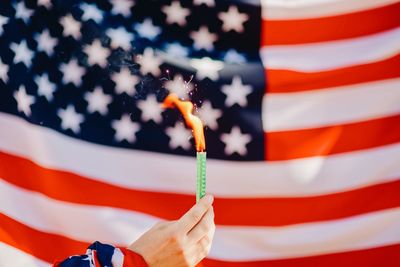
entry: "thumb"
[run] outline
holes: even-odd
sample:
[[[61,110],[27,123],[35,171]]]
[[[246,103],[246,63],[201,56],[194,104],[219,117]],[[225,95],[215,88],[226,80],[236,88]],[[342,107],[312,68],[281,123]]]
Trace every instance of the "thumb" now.
[[[186,233],[190,231],[201,219],[203,216],[211,206],[213,202],[214,198],[210,195],[206,195],[187,212],[179,219],[179,223],[181,227],[185,232]]]

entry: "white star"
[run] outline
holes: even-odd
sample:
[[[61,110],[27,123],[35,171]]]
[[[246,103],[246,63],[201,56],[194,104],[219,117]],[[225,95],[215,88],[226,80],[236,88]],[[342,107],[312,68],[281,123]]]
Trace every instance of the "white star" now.
[[[155,76],[159,76],[161,73],[160,68],[159,68],[162,63],[162,61],[159,57],[155,56],[154,50],[151,48],[146,48],[144,51],[142,56],[137,56],[137,61],[140,65],[140,70],[143,75],[150,73],[154,75]]]
[[[153,40],[161,33],[161,28],[156,26],[153,24],[151,19],[150,18],[146,18],[142,23],[137,23],[134,28],[142,38],[146,38],[152,41]]]
[[[71,129],[77,135],[80,131],[80,125],[84,120],[84,116],[81,114],[77,113],[75,109],[72,105],[68,105],[66,109],[59,109],[57,112],[58,117],[61,119],[61,127],[64,131],[65,130]]]
[[[47,73],[44,73],[44,74],[40,76],[36,76],[34,79],[36,84],[37,84],[38,90],[38,95],[43,96],[50,102],[53,98],[53,93],[54,93],[56,89],[56,85],[50,82],[49,78]]]
[[[187,83],[183,78],[181,74],[178,74],[174,76],[173,80],[169,80],[164,84],[165,88],[169,90],[171,92],[176,94],[179,98],[183,98],[183,99],[187,98],[188,94],[192,89],[193,91],[193,86],[191,83]]]
[[[83,12],[82,19],[83,21],[87,21],[91,19],[98,24],[102,22],[103,18],[103,12],[99,9],[98,9],[96,5],[91,5],[86,3],[82,3],[80,6],[80,7]]]
[[[134,39],[134,35],[125,30],[125,28],[121,26],[122,27],[120,27],[116,29],[109,29],[106,31],[106,35],[111,38],[111,47],[115,49],[119,47],[120,47],[125,50],[130,50],[131,48],[131,43]]]
[[[80,29],[81,27],[81,23],[75,20],[72,16],[73,15],[67,15],[69,16],[62,17],[60,20],[60,24],[62,25],[63,29],[63,34],[65,37],[70,36],[71,36],[76,39],[78,39],[81,37],[81,33]]]
[[[31,114],[31,110],[30,106],[34,103],[35,103],[35,97],[27,94],[25,87],[22,85],[21,85],[18,90],[19,91],[14,92],[14,97],[17,103],[17,105],[18,111],[23,112],[26,116],[30,116]]]
[[[112,99],[113,98],[109,95],[104,94],[103,90],[99,87],[96,87],[93,92],[87,92],[84,96],[85,100],[89,103],[87,108],[89,113],[99,112],[102,115],[106,115],[108,112],[107,106],[111,103]]]
[[[244,30],[243,23],[247,21],[250,18],[247,14],[239,12],[237,7],[235,6],[230,6],[227,12],[220,12],[218,15],[219,19],[223,22],[222,29],[226,32],[233,30],[239,33],[243,32]]]
[[[180,44],[176,42],[170,44],[166,44],[165,52],[173,57],[184,57],[188,56],[189,52],[187,47],[185,47]]]
[[[231,85],[224,85],[220,88],[227,97],[225,101],[225,105],[228,107],[232,106],[235,104],[237,104],[243,107],[247,105],[247,96],[251,93],[253,89],[251,85],[244,85],[242,82],[241,78],[238,76],[234,76]]]
[[[30,9],[28,9],[25,5],[23,1],[20,1],[15,7],[16,10],[15,17],[18,18],[22,19],[25,23],[26,24],[29,22],[30,18],[32,15],[34,11]]]
[[[4,31],[4,27],[3,29],[4,25],[6,25],[8,23],[9,19],[10,18],[5,17],[0,15],[0,35],[2,35]]]
[[[169,143],[169,147],[172,149],[176,149],[176,148],[180,147],[186,150],[190,149],[191,148],[190,137],[191,139],[191,134],[190,130],[186,129],[184,125],[182,123],[178,123],[173,127],[169,127],[165,130],[170,139]]]
[[[215,4],[214,0],[194,0],[193,3],[195,5],[199,5],[204,4],[208,6],[208,7],[212,7],[216,5]]]
[[[190,35],[194,42],[193,45],[196,50],[204,49],[207,51],[211,51],[215,48],[213,44],[218,38],[217,34],[211,33],[209,31],[207,27],[205,26],[201,26],[198,31],[191,32]]]
[[[82,81],[82,76],[86,73],[85,68],[82,67],[78,65],[78,63],[76,59],[72,59],[67,63],[68,64],[62,63],[60,67],[60,71],[63,73],[63,77],[62,82],[65,84],[72,83],[77,87],[81,85]]]
[[[201,80],[207,77],[212,80],[216,81],[219,77],[218,72],[222,69],[223,69],[224,65],[221,61],[213,60],[208,57],[204,57],[200,59],[191,59],[190,64],[191,66],[197,70],[196,75],[197,80]]]
[[[161,123],[162,119],[161,112],[163,111],[161,105],[157,101],[155,96],[154,95],[150,95],[144,100],[138,101],[137,105],[141,110],[142,112],[141,117],[143,121],[147,122],[151,120],[155,122],[156,123]]]
[[[3,63],[1,59],[0,60],[0,79],[2,79],[4,83],[8,82],[8,75],[9,67],[8,65]]]
[[[84,47],[84,52],[87,54],[88,58],[88,64],[92,66],[96,64],[103,68],[107,66],[107,59],[110,55],[110,50],[102,46],[101,42],[98,40],[94,40],[91,45],[87,46]]]
[[[224,61],[231,64],[241,64],[246,62],[246,59],[244,55],[237,52],[237,50],[233,49],[229,49],[226,53],[224,57]]]
[[[218,126],[217,120],[222,116],[222,111],[217,109],[214,109],[209,101],[204,101],[201,108],[196,111],[198,112],[200,117],[206,126],[213,130],[217,130]]]
[[[28,69],[31,65],[33,56],[34,56],[34,53],[29,49],[25,40],[24,40],[19,43],[20,44],[12,43],[10,46],[11,49],[15,54],[13,61],[15,65],[16,64],[20,62],[23,62]]]
[[[179,1],[174,1],[168,6],[166,6],[162,7],[162,11],[166,14],[166,22],[169,24],[173,24],[175,23],[183,27],[186,23],[186,18],[190,13],[189,9],[185,8],[184,8],[180,5]]]
[[[112,74],[111,78],[114,82],[116,84],[115,89],[118,94],[121,94],[125,92],[127,94],[131,96],[135,94],[136,90],[135,88],[136,84],[138,84],[140,80],[139,77],[132,75],[129,69],[127,68],[122,68],[120,72]]]
[[[36,42],[37,40],[38,45],[37,47],[38,51],[41,51],[46,52],[47,55],[51,57],[54,52],[54,48],[58,43],[57,39],[52,37],[47,29],[45,29],[41,34],[37,34],[35,37]]]
[[[129,17],[131,14],[131,9],[134,5],[134,1],[130,0],[110,0],[111,3],[113,7],[112,8],[111,13],[115,15],[121,14],[122,15],[125,17]]]
[[[41,6],[39,5],[46,7],[48,9],[50,9],[52,6],[51,0],[38,0],[38,5]]]
[[[136,134],[140,129],[140,128],[139,124],[134,122],[131,120],[129,115],[125,114],[121,117],[121,119],[120,120],[116,120],[112,121],[112,127],[115,131],[115,139],[119,142],[125,140],[131,143],[135,142],[136,138]]]
[[[225,133],[221,134],[221,139],[225,144],[225,154],[230,155],[231,155],[236,152],[237,153],[242,156],[246,155],[247,154],[247,150],[246,146],[251,140],[251,135],[249,134],[243,134],[238,126],[234,126],[229,134]]]

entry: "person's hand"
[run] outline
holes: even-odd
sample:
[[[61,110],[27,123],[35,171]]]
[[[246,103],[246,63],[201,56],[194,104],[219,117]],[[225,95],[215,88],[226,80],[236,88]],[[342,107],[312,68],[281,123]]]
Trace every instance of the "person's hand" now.
[[[202,260],[207,255],[210,250],[215,230],[213,206],[212,208],[213,197],[209,195],[204,197],[177,221],[163,222],[158,223],[127,248],[141,255],[150,267],[164,266],[163,267],[190,267],[194,266]]]

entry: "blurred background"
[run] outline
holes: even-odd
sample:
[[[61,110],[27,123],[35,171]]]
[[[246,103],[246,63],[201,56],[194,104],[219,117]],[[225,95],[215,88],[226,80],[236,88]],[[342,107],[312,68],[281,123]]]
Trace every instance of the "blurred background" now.
[[[217,228],[212,249],[203,266],[400,266],[400,1],[394,0],[170,0],[73,0],[7,0],[0,4],[0,266],[49,266],[54,260],[85,252],[87,245],[95,241],[126,247],[159,220],[175,220],[195,203],[196,167],[194,142],[178,111],[162,109],[160,103],[169,91],[195,103],[197,113],[205,124],[207,163],[207,192],[214,195]]]

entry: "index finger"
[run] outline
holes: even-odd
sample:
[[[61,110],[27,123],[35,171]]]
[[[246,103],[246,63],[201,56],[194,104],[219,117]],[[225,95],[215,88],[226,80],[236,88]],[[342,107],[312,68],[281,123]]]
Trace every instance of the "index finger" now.
[[[206,195],[187,212],[179,219],[179,222],[182,228],[185,232],[186,233],[190,231],[201,219],[207,211],[211,206],[214,200],[212,196],[210,195]]]

